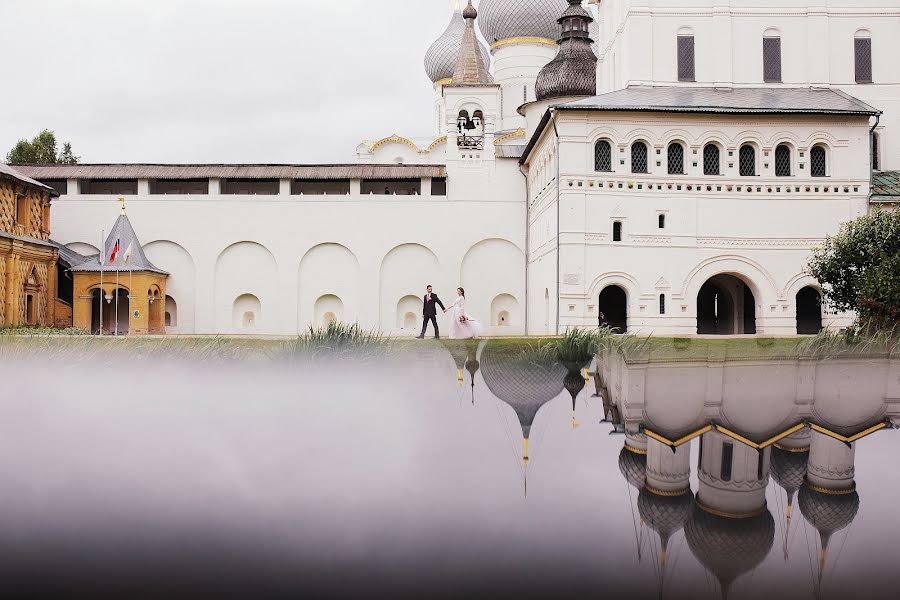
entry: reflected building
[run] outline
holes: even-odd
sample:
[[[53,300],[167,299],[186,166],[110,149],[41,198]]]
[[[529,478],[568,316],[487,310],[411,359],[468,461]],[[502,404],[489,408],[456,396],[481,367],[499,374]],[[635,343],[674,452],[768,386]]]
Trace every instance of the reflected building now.
[[[794,503],[798,492],[805,481],[809,461],[810,439],[810,432],[807,428],[785,438],[773,447],[771,457],[771,474],[774,481],[786,493],[785,515],[785,527],[783,549],[785,561],[788,557]]]

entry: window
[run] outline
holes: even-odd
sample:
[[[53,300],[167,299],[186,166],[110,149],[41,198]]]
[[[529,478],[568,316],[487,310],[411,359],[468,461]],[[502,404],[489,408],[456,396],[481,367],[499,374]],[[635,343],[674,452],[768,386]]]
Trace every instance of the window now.
[[[720,148],[712,142],[704,147],[704,175],[721,175],[720,158]]]
[[[855,79],[857,83],[873,83],[872,66],[872,52],[871,39],[867,37],[857,37],[855,40]]]
[[[758,451],[757,479],[762,482],[764,478],[764,466],[765,454],[763,450]]]
[[[723,444],[722,451],[722,457],[720,479],[725,482],[730,482],[732,478],[733,462],[733,457],[734,447],[732,443],[727,442]]]
[[[349,179],[337,180],[324,180],[305,179],[301,180],[293,180],[291,183],[291,195],[309,195],[313,196],[326,195],[349,195],[351,184]]]
[[[820,145],[813,147],[810,153],[810,173],[812,177],[825,177],[827,173],[826,149]]]
[[[782,82],[782,70],[781,41],[781,37],[767,37],[763,38],[763,58],[764,82],[771,83],[778,83]]]
[[[694,37],[691,35],[678,35],[677,41],[678,81],[691,82],[696,81],[695,72],[695,50]]]
[[[665,315],[666,313],[666,299],[664,294],[659,295],[659,314],[661,315]]]
[[[659,229],[665,229],[666,223],[666,215],[661,213],[658,217],[658,223]]]
[[[595,170],[599,172],[612,172],[612,147],[609,141],[601,140],[595,144]]]
[[[137,179],[108,180],[81,180],[80,189],[82,194],[91,195],[103,195],[124,196],[137,194]]]
[[[740,176],[747,177],[751,177],[756,175],[756,150],[752,145],[746,144],[740,148],[739,158]]]
[[[280,181],[277,179],[235,179],[222,180],[221,185],[221,193],[224,195],[275,195],[279,194],[280,188]]]
[[[791,150],[789,146],[785,144],[781,144],[776,147],[775,158],[775,166],[776,176],[781,177],[787,177],[791,176]]]
[[[669,145],[667,155],[668,153],[668,174],[684,174],[684,148],[681,143],[676,142]]]
[[[622,233],[623,227],[622,222],[618,221],[613,223],[613,242],[622,242]]]
[[[28,216],[28,200],[26,196],[20,195],[16,195],[15,213],[16,223],[23,226],[27,226]]]
[[[632,173],[649,173],[649,166],[648,147],[646,143],[641,141],[639,141],[632,144],[631,153],[631,161]]]
[[[872,166],[873,170],[880,171],[880,166],[879,135],[873,132],[871,137],[872,153]]]
[[[432,196],[447,196],[447,178],[432,178]]]

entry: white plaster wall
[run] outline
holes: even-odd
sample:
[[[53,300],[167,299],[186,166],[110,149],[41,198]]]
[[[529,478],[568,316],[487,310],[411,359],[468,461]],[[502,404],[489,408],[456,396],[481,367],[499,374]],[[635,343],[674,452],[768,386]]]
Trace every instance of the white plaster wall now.
[[[635,115],[562,112],[559,118],[559,204],[555,176],[555,136],[545,135],[529,159],[529,295],[556,284],[557,276],[546,262],[556,243],[556,211],[560,212],[560,331],[569,326],[597,326],[599,293],[610,284],[622,287],[628,295],[629,330],[645,333],[688,335],[697,333],[697,293],[706,280],[723,272],[739,276],[755,294],[759,334],[781,335],[796,334],[796,293],[805,285],[816,285],[804,272],[811,249],[846,221],[866,212],[868,189],[868,124],[866,119],[788,118],[767,117],[764,122],[739,117]],[[737,175],[737,149],[747,139],[759,145],[760,176],[745,178]],[[724,176],[702,176],[702,148],[710,140],[722,143]],[[774,175],[774,147],[783,141],[794,144],[795,176],[780,179]],[[830,177],[808,178],[809,165],[800,170],[814,144],[827,145]],[[600,138],[613,142],[615,159],[614,173],[594,173],[594,142]],[[667,175],[666,146],[673,140],[685,143],[688,175]],[[640,138],[650,145],[651,174],[630,173],[630,144]],[[825,321],[832,326],[847,325],[850,316],[828,316]],[[623,241],[612,241],[613,222],[623,223]],[[659,294],[666,295],[667,314],[659,315]],[[660,230],[658,215],[666,214],[666,228]]]
[[[540,43],[519,43],[500,46],[492,50],[494,79],[501,89],[502,102],[500,106],[498,126],[497,130],[513,130],[525,127],[525,119],[517,111],[519,106],[535,100],[535,83],[540,70],[555,57],[559,46]]]
[[[196,291],[196,270],[193,259],[188,251],[178,244],[169,240],[156,240],[149,243],[142,240],[144,251],[147,257],[154,265],[170,274],[166,287],[166,294],[173,299],[177,308],[175,326],[167,328],[167,332],[172,334],[189,333],[195,331]]]
[[[785,86],[835,86],[871,104],[885,113],[882,122],[883,169],[900,169],[900,70],[895,67],[895,58],[900,50],[900,5],[894,0],[824,0],[812,3],[807,0],[732,0],[726,3],[715,0],[622,0],[601,3],[599,9],[602,35],[598,69],[598,87],[602,93],[633,85],[675,85],[758,86],[781,84],[764,84],[762,66],[762,37],[767,30],[776,30],[782,38],[782,77]],[[677,63],[676,38],[680,30],[692,30],[696,47],[696,84],[677,83]],[[861,30],[871,36],[874,84],[855,84],[854,38]]]

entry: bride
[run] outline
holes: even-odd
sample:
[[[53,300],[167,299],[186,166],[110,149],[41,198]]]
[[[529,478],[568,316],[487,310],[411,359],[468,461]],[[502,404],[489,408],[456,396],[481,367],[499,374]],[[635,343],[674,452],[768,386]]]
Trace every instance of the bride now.
[[[466,313],[465,308],[465,290],[461,287],[456,290],[458,296],[455,302],[443,312],[451,312],[452,319],[450,329],[450,339],[474,339],[479,337],[482,332],[482,327],[479,322]]]

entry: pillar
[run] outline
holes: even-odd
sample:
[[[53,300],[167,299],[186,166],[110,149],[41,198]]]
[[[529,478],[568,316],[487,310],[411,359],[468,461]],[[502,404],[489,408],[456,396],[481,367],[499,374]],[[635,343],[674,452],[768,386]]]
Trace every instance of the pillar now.
[[[700,488],[698,494],[698,502],[704,507],[731,517],[743,517],[754,516],[767,508],[766,493],[769,478],[770,452],[768,448],[761,452],[715,431],[704,434],[701,441],[702,446],[699,473]]]
[[[668,446],[654,439],[647,439],[647,476],[646,483],[648,490],[658,495],[671,496],[681,495],[690,490],[690,442],[678,447],[674,450]]]
[[[855,444],[846,444],[827,435],[814,431],[811,436],[810,455],[807,477],[807,483],[816,488],[831,491],[846,491],[855,488]]]
[[[6,283],[5,287],[6,299],[6,320],[5,326],[15,326],[19,324],[18,319],[18,277],[19,261],[18,256],[11,254],[6,259]]]

